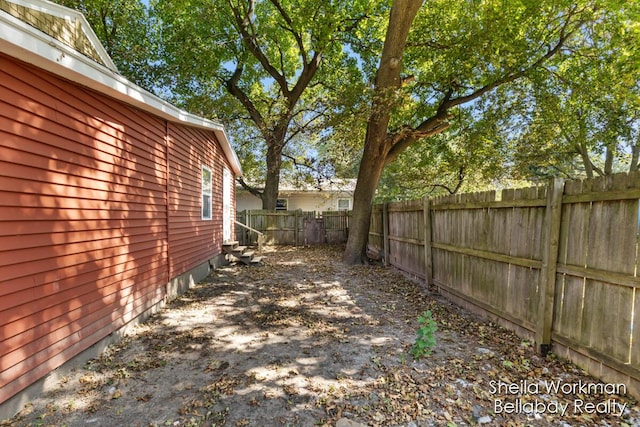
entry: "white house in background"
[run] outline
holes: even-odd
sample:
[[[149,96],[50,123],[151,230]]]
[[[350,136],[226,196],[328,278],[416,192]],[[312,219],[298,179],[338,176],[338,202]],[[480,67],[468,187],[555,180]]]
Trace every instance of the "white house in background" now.
[[[319,212],[326,211],[330,211],[351,210],[353,206],[353,194],[355,187],[356,179],[336,179],[312,185],[308,184],[304,184],[296,186],[284,183],[281,186],[277,203],[277,210],[290,210],[315,211]],[[237,187],[236,192],[236,208],[238,212],[246,210],[258,210],[262,209],[262,200],[241,187]]]

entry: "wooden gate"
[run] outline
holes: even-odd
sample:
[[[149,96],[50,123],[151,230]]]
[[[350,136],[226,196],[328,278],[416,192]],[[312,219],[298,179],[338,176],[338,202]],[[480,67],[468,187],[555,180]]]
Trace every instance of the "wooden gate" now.
[[[325,229],[324,222],[323,218],[318,218],[308,217],[304,219],[304,244],[309,245],[320,244],[325,243],[326,239],[325,234]]]

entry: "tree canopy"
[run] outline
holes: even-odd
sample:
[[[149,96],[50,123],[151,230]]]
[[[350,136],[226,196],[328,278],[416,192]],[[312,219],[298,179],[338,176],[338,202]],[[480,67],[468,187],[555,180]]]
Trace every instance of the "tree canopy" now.
[[[376,76],[374,94],[354,198],[353,221],[344,257],[346,263],[357,263],[364,257],[372,200],[383,169],[416,143],[427,144],[432,148],[437,146],[435,136],[451,127],[457,117],[473,117],[482,112],[482,101],[488,99],[501,100],[500,95],[516,92],[516,98],[521,95],[519,88],[530,84],[536,91],[549,74],[561,72],[571,58],[589,58],[595,48],[605,53],[614,37],[608,35],[611,29],[600,31],[618,13],[626,17],[616,22],[632,22],[621,3],[594,0],[574,1],[553,0],[532,2],[524,1],[431,1],[423,5],[419,0],[395,0],[392,6],[387,33]],[[404,32],[407,18],[413,19],[413,15],[406,11],[419,7],[407,38],[397,37]],[[519,108],[534,112],[546,106],[533,104]],[[458,113],[461,108],[472,114]]]
[[[319,2],[311,0],[228,0],[216,2],[205,0],[159,0],[152,2],[154,14],[158,20],[161,44],[160,67],[163,77],[162,84],[178,102],[190,110],[209,117],[214,116],[226,124],[235,141],[235,145],[248,173],[243,185],[262,198],[264,208],[274,210],[281,173],[289,167],[317,168],[315,142],[322,138],[327,117],[343,106],[337,88],[355,88],[362,79],[356,61],[344,47],[352,33],[365,30],[364,22],[381,8],[381,4],[366,0]],[[255,183],[265,184],[263,190],[256,188]]]
[[[128,77],[192,112],[224,122],[246,171],[245,185],[263,198],[265,208],[274,208],[280,179],[323,174],[358,175],[349,255],[344,259],[355,263],[366,245],[369,211],[377,188],[382,199],[416,197],[431,193],[480,189],[507,179],[541,179],[554,175],[577,177],[640,168],[639,83],[640,3],[617,0],[429,0],[336,0],[321,2],[310,0],[150,0],[149,10],[138,0],[61,0],[85,13],[120,69]]]

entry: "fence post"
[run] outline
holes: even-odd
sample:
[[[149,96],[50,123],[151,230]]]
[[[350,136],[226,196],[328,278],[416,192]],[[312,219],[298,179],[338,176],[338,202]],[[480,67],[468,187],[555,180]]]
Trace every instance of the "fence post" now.
[[[246,229],[242,229],[242,233],[241,236],[242,238],[240,242],[241,245],[245,245],[248,239],[248,234]],[[244,221],[243,221],[245,225],[250,226],[249,215],[248,210],[244,210],[243,213]]]
[[[294,244],[295,246],[299,246],[299,227],[298,223],[299,219],[298,213],[299,211],[297,208],[294,213]]]
[[[423,218],[424,222],[424,246],[425,262],[424,266],[425,270],[425,286],[428,288],[432,283],[433,271],[432,250],[431,246],[432,238],[431,222],[430,201],[428,194],[424,198],[424,214]]]
[[[382,216],[383,230],[383,242],[384,264],[387,268],[390,264],[389,255],[390,257],[389,236],[389,208],[388,203],[384,203],[383,206]]]
[[[348,210],[343,210],[342,213],[342,217],[340,223],[344,228],[344,232],[343,237],[340,238],[340,242],[345,242],[348,237],[348,223],[349,221]]]
[[[546,355],[551,351],[551,334],[553,319],[557,264],[558,256],[562,210],[562,198],[564,190],[564,180],[554,177],[547,186],[547,198],[543,232],[542,263],[539,286],[539,300],[536,335],[536,343],[541,354]]]

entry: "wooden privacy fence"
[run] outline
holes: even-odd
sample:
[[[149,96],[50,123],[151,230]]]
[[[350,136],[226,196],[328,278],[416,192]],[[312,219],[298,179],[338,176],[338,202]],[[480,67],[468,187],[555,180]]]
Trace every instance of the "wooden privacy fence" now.
[[[623,174],[590,180],[565,182],[556,179],[543,187],[504,190],[498,195],[494,192],[467,194],[374,206],[368,243],[373,251],[383,254],[385,262],[436,285],[440,291],[458,303],[483,313],[521,334],[534,340],[543,354],[550,350],[571,360],[603,380],[627,383],[630,394],[640,396],[640,280],[638,276],[638,200],[640,196],[640,174]]]
[[[290,211],[247,210],[237,213],[237,221],[247,226],[259,231],[265,235],[265,243],[273,245],[301,245],[327,243],[338,243],[345,242],[348,235],[350,212],[346,211],[327,211],[321,212],[296,210]],[[236,238],[242,245],[253,245],[256,240],[256,235],[238,226],[236,232]]]

